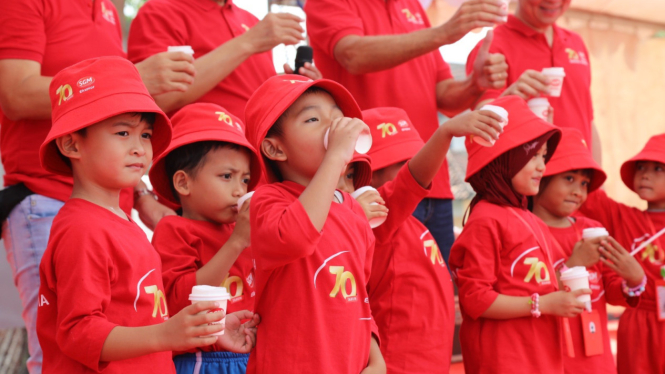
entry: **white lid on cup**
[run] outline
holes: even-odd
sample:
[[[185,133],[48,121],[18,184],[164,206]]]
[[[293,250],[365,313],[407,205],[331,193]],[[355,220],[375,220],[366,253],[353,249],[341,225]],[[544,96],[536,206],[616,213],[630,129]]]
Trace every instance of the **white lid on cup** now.
[[[508,121],[508,113],[506,109],[500,106],[490,105],[485,105],[479,109],[482,111],[483,110],[490,111],[500,116],[503,120],[501,124],[502,128],[506,126]]]
[[[370,133],[368,129],[362,132],[359,136],[355,146],[355,151],[360,154],[366,154],[370,149],[372,145],[372,138]],[[328,140],[330,128],[329,130],[328,128],[324,136],[324,146],[327,150],[328,144]]]
[[[354,191],[351,195],[353,198],[357,200],[361,195],[368,191],[376,191],[376,189],[370,186],[363,186]],[[385,222],[387,218],[388,217],[378,217],[370,220],[369,219],[369,224],[371,228],[375,228],[379,226]],[[378,205],[378,203],[374,202],[373,202],[369,205]]]
[[[583,230],[582,237],[584,239],[592,239],[605,236],[609,236],[609,232],[603,227],[597,227],[593,228],[587,228]]]
[[[550,67],[548,68],[543,68],[541,72],[543,74],[548,75],[561,77],[565,77],[566,75],[563,67]]]
[[[580,278],[586,278],[590,277],[588,272],[584,266],[575,266],[561,273],[560,279],[561,281],[565,281]]]
[[[371,186],[363,186],[354,191],[351,195],[354,199],[356,199],[363,194],[368,191],[376,191],[376,189]]]
[[[529,100],[526,104],[530,107],[535,106],[548,106],[548,108],[550,104],[547,98],[541,97],[537,97],[539,98],[534,98]]]
[[[190,295],[189,296],[189,301],[209,301],[226,300],[230,299],[230,295],[225,287],[216,287],[205,285],[198,285],[193,287]]]
[[[244,202],[252,197],[255,191],[251,191],[242,196],[238,199],[237,204],[238,210],[241,210],[242,206],[243,206]]]
[[[194,51],[191,46],[187,45],[182,45],[184,46],[168,46],[167,51],[170,52],[181,52],[192,55],[194,54]]]

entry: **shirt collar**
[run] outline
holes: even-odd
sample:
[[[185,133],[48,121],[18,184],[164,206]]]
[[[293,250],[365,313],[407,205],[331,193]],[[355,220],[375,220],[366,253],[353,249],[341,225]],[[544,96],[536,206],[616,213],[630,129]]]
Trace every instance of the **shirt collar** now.
[[[192,4],[197,7],[205,11],[209,11],[221,8],[229,8],[235,5],[232,0],[226,0],[225,6],[219,6],[215,1],[211,0],[180,0],[190,4]]]
[[[532,28],[526,24],[514,15],[509,15],[508,20],[505,26],[524,35],[524,36],[531,37],[544,34]],[[555,39],[567,39],[565,34],[561,28],[555,24],[553,24],[553,35]]]

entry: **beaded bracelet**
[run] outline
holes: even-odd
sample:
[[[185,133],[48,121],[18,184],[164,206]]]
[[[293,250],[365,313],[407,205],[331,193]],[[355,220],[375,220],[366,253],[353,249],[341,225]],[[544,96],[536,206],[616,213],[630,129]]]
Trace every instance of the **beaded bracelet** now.
[[[537,293],[533,293],[535,294],[531,295],[531,301],[530,299],[529,303],[531,306],[531,313],[532,317],[537,318],[541,317],[541,313],[539,309],[539,294]]]
[[[641,283],[635,287],[629,288],[626,280],[622,280],[622,292],[629,297],[637,297],[641,295],[645,290],[647,281],[647,278],[645,274]]]

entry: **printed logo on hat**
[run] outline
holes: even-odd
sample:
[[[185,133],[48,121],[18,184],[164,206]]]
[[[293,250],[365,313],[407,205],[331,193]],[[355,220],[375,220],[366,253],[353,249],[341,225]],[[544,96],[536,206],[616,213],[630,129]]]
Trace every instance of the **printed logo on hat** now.
[[[73,97],[73,91],[72,87],[68,84],[64,84],[66,85],[61,85],[56,91],[56,95],[59,95],[58,105],[61,105],[62,101],[67,101]]]
[[[399,122],[398,120],[398,125],[399,125],[402,131],[409,131],[412,129],[409,127],[409,123],[405,120],[400,120]]]
[[[388,135],[391,136],[396,134],[397,133],[397,129],[395,125],[391,123],[382,123],[378,125],[377,124],[377,129],[382,131],[382,138],[385,138],[387,134]]]
[[[533,150],[534,150],[538,143],[539,142],[530,142],[532,143],[527,143],[522,146],[525,151],[527,155]]]
[[[218,111],[214,113],[218,116],[218,120],[225,123],[230,126],[235,128],[244,133],[242,128],[239,123],[234,123],[231,117],[227,114],[224,112]]]
[[[92,76],[86,77],[79,79],[79,80],[76,85],[80,88],[83,88],[88,86],[94,83],[95,81],[93,77]]]
[[[283,80],[286,82],[290,82],[291,84],[300,83],[305,83],[313,81],[310,79],[306,80]]]
[[[245,31],[246,32],[250,30],[250,28],[246,25],[244,24],[245,23],[241,24],[241,26]]]
[[[403,9],[402,8],[402,12],[405,16],[407,21],[411,23],[419,25],[423,25],[424,23],[423,18],[420,13],[420,12],[413,13],[407,8]]]

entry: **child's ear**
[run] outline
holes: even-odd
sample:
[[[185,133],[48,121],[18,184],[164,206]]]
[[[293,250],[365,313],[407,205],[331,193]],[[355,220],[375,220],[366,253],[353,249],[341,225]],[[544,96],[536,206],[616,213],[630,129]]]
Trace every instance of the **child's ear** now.
[[[185,196],[189,196],[191,192],[189,186],[191,179],[189,175],[183,170],[179,170],[175,172],[173,178],[173,182],[174,188],[179,195]]]
[[[61,154],[70,159],[80,159],[80,149],[78,141],[79,137],[75,134],[68,134],[63,136],[56,139],[56,144]]]
[[[281,142],[277,139],[273,138],[265,138],[261,144],[261,152],[269,159],[273,161],[282,161],[282,162],[287,160],[287,156],[283,149]]]

